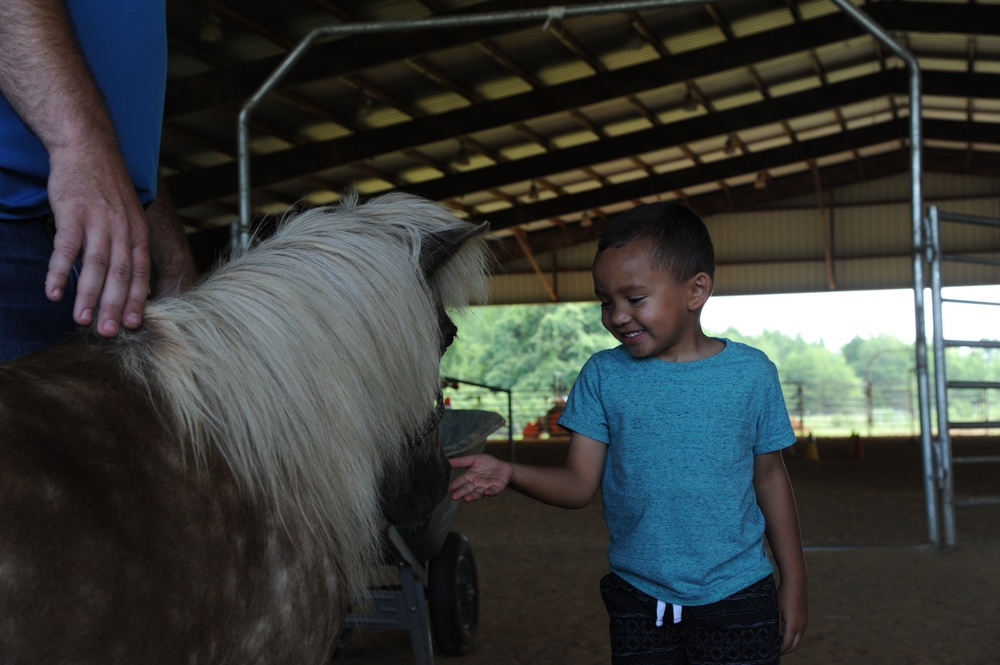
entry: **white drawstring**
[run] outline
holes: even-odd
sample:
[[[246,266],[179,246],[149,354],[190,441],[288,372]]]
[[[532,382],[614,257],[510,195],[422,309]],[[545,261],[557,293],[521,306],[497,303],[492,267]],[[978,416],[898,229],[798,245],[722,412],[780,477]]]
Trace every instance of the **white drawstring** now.
[[[659,627],[663,625],[663,618],[665,613],[666,605],[664,601],[657,600],[656,615],[656,620],[655,625]],[[671,604],[674,624],[680,623],[682,618],[682,606]]]

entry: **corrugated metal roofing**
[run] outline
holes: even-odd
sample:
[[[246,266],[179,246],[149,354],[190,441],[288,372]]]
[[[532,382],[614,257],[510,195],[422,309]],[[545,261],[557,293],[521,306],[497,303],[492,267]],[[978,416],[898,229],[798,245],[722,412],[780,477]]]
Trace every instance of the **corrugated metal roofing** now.
[[[321,42],[255,112],[252,122],[252,199],[257,216],[333,200],[348,186],[369,194],[402,188],[443,201],[462,215],[492,220],[506,256],[523,257],[523,246],[510,238],[513,228],[525,232],[526,247],[540,263],[587,246],[611,216],[639,201],[679,196],[705,215],[780,208],[787,200],[824,201],[853,183],[894,178],[908,169],[906,77],[902,62],[827,1],[728,0],[709,5],[666,3],[660,8],[526,23],[342,36]],[[430,3],[402,0],[365,3],[291,0],[282,3],[172,0],[168,8],[171,53],[162,163],[193,242],[208,252],[225,246],[225,230],[236,214],[235,130],[238,107],[308,29],[377,20],[422,19],[507,10],[546,10],[545,2],[468,0]],[[903,2],[858,4],[915,53],[925,71],[923,100],[928,170],[956,177],[997,177],[1000,146],[1000,7],[996,2]],[[211,11],[219,21],[221,41],[202,42],[198,32]],[[817,211],[801,211],[802,234],[810,234]],[[753,213],[746,227],[767,229],[766,214]],[[781,273],[812,281],[813,269]],[[756,277],[750,283],[765,286],[772,280]]]

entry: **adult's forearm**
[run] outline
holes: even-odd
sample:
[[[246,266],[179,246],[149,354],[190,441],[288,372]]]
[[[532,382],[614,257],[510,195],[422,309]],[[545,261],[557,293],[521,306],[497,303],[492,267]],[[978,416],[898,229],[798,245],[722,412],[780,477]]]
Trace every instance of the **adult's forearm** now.
[[[99,144],[115,146],[114,130],[102,96],[80,50],[63,0],[0,0],[0,90],[14,109],[39,138],[50,153],[60,149]]]
[[[196,277],[196,270],[185,231],[178,217],[164,180],[159,178],[156,197],[146,212],[147,221],[149,226],[150,250],[155,278],[152,284],[152,295],[157,296],[181,293],[187,290],[194,284]]]
[[[114,126],[102,95],[86,63],[62,0],[0,0],[0,91],[29,128],[36,134],[49,154],[47,194],[57,228],[44,291],[51,300],[61,300],[73,264],[82,254],[83,264],[77,284],[74,318],[79,325],[95,324],[96,331],[108,337],[117,333],[121,324],[134,329],[140,324],[149,289],[150,264],[147,221],[117,142]]]

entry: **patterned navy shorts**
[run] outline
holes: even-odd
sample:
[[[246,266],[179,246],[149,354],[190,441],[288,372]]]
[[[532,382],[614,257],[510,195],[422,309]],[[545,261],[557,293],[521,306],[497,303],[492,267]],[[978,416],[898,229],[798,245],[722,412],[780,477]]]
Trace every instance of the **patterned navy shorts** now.
[[[681,609],[681,620],[674,624],[671,606],[667,605],[661,626],[657,626],[657,600],[637,589],[616,574],[610,573],[601,580],[601,592],[609,614],[613,665],[777,665],[780,661],[779,615],[775,584],[772,575],[723,600],[705,606],[686,606]]]

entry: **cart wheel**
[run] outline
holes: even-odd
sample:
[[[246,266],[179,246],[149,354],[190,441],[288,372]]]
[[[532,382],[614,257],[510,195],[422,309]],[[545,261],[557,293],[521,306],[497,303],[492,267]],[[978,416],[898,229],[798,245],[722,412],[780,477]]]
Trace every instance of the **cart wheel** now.
[[[430,560],[428,575],[428,596],[430,625],[436,644],[446,655],[453,656],[464,654],[473,644],[477,630],[479,615],[478,590],[478,580],[475,562],[470,544],[463,534],[456,532],[449,532],[439,553]]]

